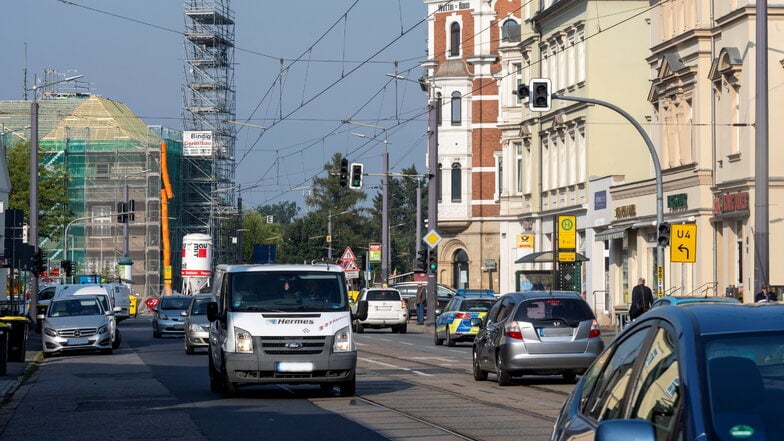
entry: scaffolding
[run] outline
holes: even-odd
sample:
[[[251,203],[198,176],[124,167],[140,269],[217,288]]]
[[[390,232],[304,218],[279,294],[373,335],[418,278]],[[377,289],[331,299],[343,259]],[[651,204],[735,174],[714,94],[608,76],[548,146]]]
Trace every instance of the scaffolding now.
[[[39,160],[41,166],[63,166],[68,176],[67,189],[70,207],[76,221],[71,224],[66,236],[57,238],[51,243],[49,238],[41,238],[40,245],[47,250],[50,262],[68,260],[77,262],[77,274],[99,274],[108,278],[118,278],[118,263],[123,257],[125,234],[116,214],[118,203],[124,201],[126,189],[130,199],[135,201],[135,218],[128,226],[128,255],[134,262],[132,269],[132,281],[135,291],[146,296],[160,295],[160,187],[160,137],[153,132],[125,104],[95,96],[73,102],[78,104],[41,138]],[[41,100],[42,108],[50,107],[50,101]]]
[[[234,46],[234,19],[228,0],[185,0],[185,44],[186,58],[185,71],[186,83],[183,89],[183,125],[186,137],[191,132],[207,132],[211,139],[210,148],[194,151],[184,148],[182,162],[183,184],[181,198],[181,234],[206,233],[213,238],[213,262],[229,263],[237,261],[239,254],[236,246],[232,242],[232,235],[236,235],[238,215],[235,179],[235,131]]]

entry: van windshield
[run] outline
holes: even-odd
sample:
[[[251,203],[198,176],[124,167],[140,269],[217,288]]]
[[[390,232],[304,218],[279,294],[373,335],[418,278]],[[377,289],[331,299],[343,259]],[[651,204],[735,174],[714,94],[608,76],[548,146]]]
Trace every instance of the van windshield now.
[[[227,291],[229,298],[229,308],[234,311],[305,311],[320,312],[348,310],[348,299],[343,273],[319,272],[281,272],[265,271],[263,272],[244,272],[234,273],[230,275]]]

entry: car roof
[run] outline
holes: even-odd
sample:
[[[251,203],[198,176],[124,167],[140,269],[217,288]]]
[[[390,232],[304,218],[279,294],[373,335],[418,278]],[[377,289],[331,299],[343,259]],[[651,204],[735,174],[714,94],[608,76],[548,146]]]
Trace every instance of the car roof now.
[[[469,289],[461,288],[457,289],[455,295],[459,296],[470,297],[495,297],[495,291],[490,289]]]
[[[745,332],[784,331],[784,323],[781,319],[784,314],[784,304],[778,303],[727,303],[693,302],[679,306],[671,305],[651,309],[640,318],[646,320],[658,318],[696,328],[696,333],[704,335]]]
[[[216,296],[211,293],[197,293],[199,294],[194,294],[192,297],[195,299],[203,299],[205,298],[210,299],[214,299],[215,297]]]
[[[572,291],[549,291],[532,290],[528,291],[514,292],[505,294],[501,297],[510,296],[514,296],[519,301],[544,298],[576,298],[582,300],[584,300],[579,293]]]
[[[698,302],[713,302],[736,303],[740,303],[738,299],[731,297],[709,296],[700,297],[694,296],[664,296],[655,300],[656,301],[666,300],[673,304],[678,304]]]
[[[304,272],[313,271],[336,272],[342,273],[343,269],[341,266],[327,263],[316,263],[312,264],[243,264],[245,265],[224,264],[218,265],[215,269],[233,273],[240,272],[292,272]]]

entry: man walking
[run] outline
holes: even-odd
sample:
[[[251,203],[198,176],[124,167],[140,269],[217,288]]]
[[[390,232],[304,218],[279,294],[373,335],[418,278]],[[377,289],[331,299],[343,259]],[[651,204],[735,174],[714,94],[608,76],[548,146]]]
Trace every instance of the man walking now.
[[[629,316],[631,320],[634,320],[645,312],[651,308],[653,301],[652,290],[645,285],[645,278],[640,278],[637,285],[632,289],[632,299],[629,311]]]
[[[415,299],[416,307],[417,318],[417,322],[420,326],[424,324],[424,309],[426,301],[426,290],[421,281],[418,285],[417,291]]]

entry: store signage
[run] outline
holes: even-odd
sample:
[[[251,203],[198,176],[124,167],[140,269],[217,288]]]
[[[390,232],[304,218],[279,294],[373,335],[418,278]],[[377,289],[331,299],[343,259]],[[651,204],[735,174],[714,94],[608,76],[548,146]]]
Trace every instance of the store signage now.
[[[672,211],[683,211],[688,209],[687,196],[688,196],[685,192],[680,194],[670,195],[667,198],[667,204],[668,208]]]
[[[607,194],[606,190],[601,190],[603,191],[598,191],[594,193],[594,210],[607,209]]]
[[[718,214],[739,211],[749,210],[749,192],[738,192],[736,193],[728,193],[715,196],[713,202],[713,214]]]
[[[633,217],[637,217],[636,209],[636,205],[632,205],[620,206],[615,209],[615,216],[617,219]]]

